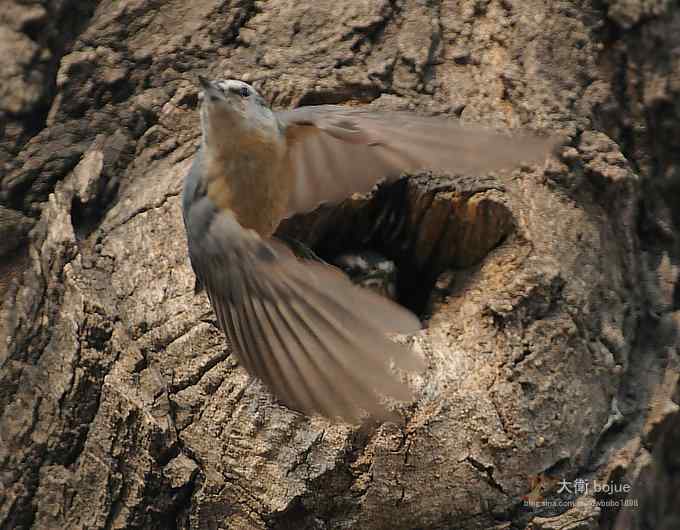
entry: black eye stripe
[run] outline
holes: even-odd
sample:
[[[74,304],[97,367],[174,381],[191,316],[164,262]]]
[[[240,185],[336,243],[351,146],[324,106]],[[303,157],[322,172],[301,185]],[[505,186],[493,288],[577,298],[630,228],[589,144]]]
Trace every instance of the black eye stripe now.
[[[247,97],[250,95],[250,91],[248,87],[242,86],[231,86],[227,89],[231,92],[242,97]]]

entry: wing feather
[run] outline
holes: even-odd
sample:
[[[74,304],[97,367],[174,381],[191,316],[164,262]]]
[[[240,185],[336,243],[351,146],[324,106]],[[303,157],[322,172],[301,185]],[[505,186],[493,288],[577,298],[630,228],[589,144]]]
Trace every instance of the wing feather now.
[[[403,172],[431,169],[457,173],[476,174],[512,168],[524,163],[531,164],[542,162],[563,140],[557,136],[541,137],[529,132],[513,130],[509,135],[478,126],[464,125],[455,120],[438,117],[425,117],[403,112],[372,112],[361,109],[329,105],[305,107],[278,113],[277,117],[286,133],[290,148],[288,169],[296,175],[296,185],[289,202],[288,215],[312,210],[324,202],[337,202],[356,192],[367,192],[382,179],[395,179]]]
[[[334,383],[330,376],[336,372],[327,362],[328,345],[319,335],[314,333],[313,328],[309,324],[307,315],[300,313],[293,302],[285,308],[290,315],[284,321],[291,335],[295,339],[295,343],[291,344],[290,355],[292,359],[296,359],[298,364],[305,365],[307,377],[305,379],[309,386],[309,391],[313,398],[313,405],[317,411],[327,415],[351,416],[353,408],[351,404],[350,395],[343,392],[336,392],[332,391]]]
[[[299,261],[282,245],[261,239],[255,232],[244,230],[230,214],[210,209],[211,219],[205,232],[187,232],[192,265],[206,288],[221,328],[229,338],[246,371],[259,378],[286,406],[308,413],[317,412],[329,417],[341,417],[349,421],[357,421],[365,411],[385,417],[390,415],[378,396],[384,395],[400,400],[411,399],[411,390],[390,370],[390,359],[399,367],[416,370],[424,367],[423,359],[407,348],[391,341],[384,334],[389,331],[411,332],[419,329],[420,323],[412,314],[390,301],[352,284],[349,279],[332,267]]]
[[[297,410],[305,411],[305,405],[303,399],[296,395],[295,386],[297,381],[291,380],[287,374],[291,372],[286,367],[288,362],[286,349],[281,334],[278,329],[279,325],[279,318],[273,299],[258,300],[262,305],[266,318],[266,322],[268,327],[266,333],[273,339],[269,339],[270,348],[264,350],[260,350],[260,355],[265,356],[269,351],[269,358],[265,364],[272,373],[273,377],[269,382],[264,384],[282,401],[290,407]]]
[[[296,333],[300,340],[300,347],[302,352],[317,369],[317,392],[322,402],[323,414],[332,414],[334,409],[339,410],[339,415],[351,417],[355,409],[363,403],[370,404],[375,398],[364,388],[355,389],[350,387],[349,389],[342,388],[342,391],[331,391],[335,383],[331,378],[332,374],[342,373],[341,379],[348,380],[351,384],[352,373],[346,373],[335,360],[332,354],[332,341],[319,330],[312,319],[308,318],[300,309],[298,304],[293,304],[292,308],[297,318],[290,319],[289,325],[296,328]],[[331,352],[331,354],[317,355],[314,351]]]

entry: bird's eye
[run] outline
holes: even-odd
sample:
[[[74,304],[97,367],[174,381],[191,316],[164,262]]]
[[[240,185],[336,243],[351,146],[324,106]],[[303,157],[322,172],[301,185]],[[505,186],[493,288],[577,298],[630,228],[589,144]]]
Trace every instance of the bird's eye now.
[[[242,86],[239,91],[239,95],[244,98],[248,97],[250,94],[250,90],[247,88],[249,87]]]

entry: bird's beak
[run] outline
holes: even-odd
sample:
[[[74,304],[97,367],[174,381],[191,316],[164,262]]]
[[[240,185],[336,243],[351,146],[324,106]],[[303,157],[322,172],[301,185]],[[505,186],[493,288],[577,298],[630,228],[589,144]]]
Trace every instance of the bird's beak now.
[[[200,86],[205,90],[208,90],[211,86],[211,82],[205,77],[199,74],[198,78]]]
[[[219,97],[220,92],[213,84],[209,79],[199,74],[198,78],[200,87],[204,90],[204,96],[208,96],[207,100],[208,99],[215,98]]]

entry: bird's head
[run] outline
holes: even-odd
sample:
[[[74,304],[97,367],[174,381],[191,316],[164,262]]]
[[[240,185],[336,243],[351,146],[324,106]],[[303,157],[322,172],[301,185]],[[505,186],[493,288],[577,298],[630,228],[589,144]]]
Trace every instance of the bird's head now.
[[[199,82],[202,89],[201,119],[204,136],[213,133],[231,135],[237,133],[248,135],[253,132],[258,133],[269,130],[276,126],[276,120],[273,113],[264,99],[252,86],[242,81],[233,79],[212,81],[199,75]]]

